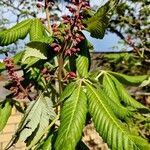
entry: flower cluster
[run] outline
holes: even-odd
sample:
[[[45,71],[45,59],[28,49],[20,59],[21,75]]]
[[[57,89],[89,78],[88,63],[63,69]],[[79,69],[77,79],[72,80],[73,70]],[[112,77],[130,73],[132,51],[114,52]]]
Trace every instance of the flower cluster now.
[[[67,8],[72,14],[70,17],[70,15],[66,15],[62,16],[62,20],[65,27],[64,32],[62,33],[59,28],[58,25],[54,24],[52,26],[53,34],[58,40],[61,35],[63,37],[65,42],[67,43],[65,48],[64,53],[65,56],[69,56],[74,55],[80,51],[80,50],[77,46],[83,39],[84,41],[84,36],[79,32],[85,28],[83,24],[82,25],[83,13],[82,13],[85,9],[89,9],[89,1],[85,0],[72,0],[73,5],[68,5],[66,6]],[[54,51],[58,53],[62,51],[60,50],[64,50],[63,49],[62,45],[57,41],[56,43],[52,43],[51,47],[55,50]]]
[[[11,85],[10,89],[14,97],[15,96],[17,98],[25,98],[27,95],[22,94],[22,93],[19,87],[20,87],[21,83],[21,81],[25,80],[24,79],[23,77],[19,77],[15,71],[14,72],[14,67],[13,60],[10,58],[5,58],[3,62],[4,62],[6,69],[8,72],[9,80],[12,82]]]
[[[49,70],[47,68],[43,68],[41,71],[42,76],[43,76],[46,81],[49,81],[51,77],[50,76]]]

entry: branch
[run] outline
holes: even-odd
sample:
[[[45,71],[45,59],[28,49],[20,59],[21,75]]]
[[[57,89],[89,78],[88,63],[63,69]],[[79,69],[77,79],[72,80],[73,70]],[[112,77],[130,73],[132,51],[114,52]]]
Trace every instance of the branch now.
[[[124,39],[124,42],[130,46],[131,47],[132,47],[135,52],[141,57],[143,57],[141,53],[140,54],[140,49],[135,46],[134,43],[132,43],[127,40],[126,39],[122,33],[116,29],[112,28],[114,27],[109,26],[111,32],[116,33],[117,36],[120,37],[123,41]]]
[[[16,10],[22,13],[25,11],[21,11],[23,10],[18,7],[16,7],[10,3],[9,3],[5,1],[1,0],[1,3],[7,6],[11,7]],[[35,14],[28,12],[28,16],[29,14],[30,16],[35,17]]]
[[[51,4],[49,4],[48,0],[45,0],[45,6],[46,16],[48,24],[48,30],[50,33],[51,35],[52,33],[52,31],[50,23],[50,16],[49,9],[51,6]]]

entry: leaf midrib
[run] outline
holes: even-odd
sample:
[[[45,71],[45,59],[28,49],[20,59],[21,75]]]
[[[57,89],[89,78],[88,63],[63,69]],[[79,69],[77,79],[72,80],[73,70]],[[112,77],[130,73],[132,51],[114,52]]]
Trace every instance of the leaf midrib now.
[[[71,125],[73,121],[73,117],[74,119],[76,109],[75,109],[73,111],[72,115],[73,114],[70,120],[70,122],[67,129],[67,133],[66,136],[68,136],[69,130]],[[76,108],[78,103],[80,93],[81,83],[81,81],[78,89],[78,91],[76,99],[77,99],[75,105],[75,107],[73,108]]]
[[[104,75],[106,78],[108,83],[113,91],[114,94],[118,101],[119,101],[119,99],[116,95],[115,91],[111,83],[110,82],[109,78],[107,74],[104,74]],[[112,80],[112,82],[113,82],[113,81]]]
[[[132,139],[128,136],[124,130],[123,131],[121,127],[120,129],[120,127],[117,123],[113,118],[109,112],[108,113],[107,109],[100,99],[96,92],[92,89],[94,88],[90,88],[92,87],[86,82],[85,82],[87,85],[92,91],[96,96],[98,100],[99,98],[99,101],[105,110],[112,120],[121,131],[127,136],[129,140],[131,140],[133,144],[140,150],[139,147],[137,147],[137,146]]]

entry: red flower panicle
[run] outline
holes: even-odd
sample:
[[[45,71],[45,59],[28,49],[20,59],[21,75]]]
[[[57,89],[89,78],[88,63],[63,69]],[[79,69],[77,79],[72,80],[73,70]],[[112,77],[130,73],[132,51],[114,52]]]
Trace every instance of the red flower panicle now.
[[[24,79],[23,77],[19,77],[15,71],[14,72],[14,67],[13,60],[10,58],[5,58],[3,61],[5,65],[6,69],[8,72],[9,80],[12,82],[11,85],[10,89],[14,97],[15,96],[16,98],[20,98],[22,99],[26,97],[26,96],[28,96],[23,93],[22,92],[19,87],[20,87],[21,83],[21,81],[25,80]]]
[[[84,36],[79,32],[85,28],[81,21],[83,18],[82,12],[86,9],[88,9],[90,8],[89,3],[89,1],[85,0],[72,0],[73,5],[67,5],[66,8],[70,11],[72,15],[63,15],[62,17],[62,21],[65,26],[64,33],[61,32],[58,26],[59,25],[54,24],[52,25],[53,35],[57,38],[59,39],[60,35],[61,36],[64,38],[65,42],[71,43],[69,47],[67,46],[64,52],[65,57],[66,56],[69,56],[74,55],[80,51],[80,49],[76,47],[83,39],[84,41]],[[57,42],[53,43],[52,43],[51,47],[55,50],[54,51],[58,53],[61,52],[61,47],[62,47],[60,43],[55,43]]]

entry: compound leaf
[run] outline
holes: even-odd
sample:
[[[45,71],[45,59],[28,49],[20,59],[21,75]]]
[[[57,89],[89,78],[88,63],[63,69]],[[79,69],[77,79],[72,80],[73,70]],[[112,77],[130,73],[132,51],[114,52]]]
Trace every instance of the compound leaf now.
[[[134,138],[133,140],[132,136],[119,120],[116,118],[111,110],[108,106],[103,96],[97,89],[90,85],[91,84],[86,83],[88,100],[89,108],[89,112],[91,116],[97,131],[98,131],[103,138],[108,144],[111,149],[114,150],[124,150],[122,149],[129,150],[141,150],[141,147],[142,143],[138,143],[138,141]],[[147,143],[145,146],[149,147],[149,145]]]

